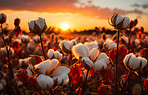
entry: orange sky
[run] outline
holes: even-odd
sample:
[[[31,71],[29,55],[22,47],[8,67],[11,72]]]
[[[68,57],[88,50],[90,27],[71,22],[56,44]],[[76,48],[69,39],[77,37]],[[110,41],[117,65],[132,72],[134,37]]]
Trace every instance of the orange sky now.
[[[46,21],[47,26],[55,26],[56,28],[60,28],[62,24],[68,24],[71,30],[72,29],[80,30],[89,29],[94,29],[94,27],[105,27],[110,29],[114,28],[108,24],[108,18],[110,18],[114,12],[117,12],[127,16],[131,18],[131,20],[138,18],[138,23],[137,27],[139,27],[143,26],[146,32],[147,30],[148,32],[147,22],[148,24],[148,12],[147,14],[148,6],[148,2],[145,1],[147,0],[135,0],[135,2],[131,2],[129,1],[127,5],[126,2],[127,0],[126,0],[121,4],[119,1],[115,0],[109,0],[103,1],[105,0],[99,0],[102,2],[99,2],[96,0],[54,0],[56,1],[48,0],[49,1],[43,0],[43,2],[39,2],[39,0],[36,0],[34,3],[33,0],[27,1],[22,0],[22,2],[18,0],[13,0],[14,2],[11,2],[12,0],[7,0],[2,0],[3,4],[4,5],[0,4],[0,13],[3,13],[7,15],[7,23],[9,24],[9,28],[12,29],[14,28],[13,22],[16,17],[22,18],[21,19],[21,23],[20,25],[23,30],[29,31],[28,26],[28,22],[29,22],[38,18],[36,17],[41,17],[45,19]],[[108,1],[114,1],[114,3],[110,7]],[[18,3],[17,5],[14,3]],[[125,7],[124,4],[124,2],[125,3]],[[9,5],[8,2],[8,1],[9,1]]]

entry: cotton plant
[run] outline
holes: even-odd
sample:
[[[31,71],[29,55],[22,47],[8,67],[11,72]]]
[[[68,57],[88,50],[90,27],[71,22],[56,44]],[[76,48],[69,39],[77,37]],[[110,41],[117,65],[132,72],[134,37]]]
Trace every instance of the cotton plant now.
[[[77,59],[81,62],[81,66],[85,68],[86,72],[84,72],[85,74],[84,73],[85,79],[84,84],[82,88],[82,92],[80,93],[84,93],[84,89],[86,84],[86,82],[90,76],[89,75],[89,71],[92,70],[98,72],[99,72],[107,68],[107,65],[109,62],[110,61],[108,57],[105,53],[101,53],[99,49],[98,48],[94,48],[90,50],[89,49],[87,46],[81,43],[78,44],[74,46],[73,45],[72,52]]]
[[[39,17],[37,20],[33,20],[28,23],[29,28],[30,32],[30,34],[34,34],[39,36],[40,37],[40,41],[42,49],[43,55],[46,61],[46,58],[47,60],[45,53],[43,44],[42,39],[42,34],[46,32],[44,31],[49,31],[51,27],[48,29],[47,30],[47,26],[44,18]]]
[[[120,32],[122,32],[122,30],[126,30],[129,26],[131,22],[130,18],[125,16],[123,16],[117,13],[114,13],[110,20],[112,22],[110,23],[109,24],[114,27],[117,31],[117,44],[111,41],[109,41],[106,43],[110,45],[107,45],[107,48],[108,50],[113,49],[116,47],[117,47],[117,51],[116,52],[117,56],[116,56],[115,71],[115,94],[118,94],[118,82],[117,84],[118,80],[118,76],[117,78],[118,74],[118,54],[119,40]],[[123,92],[124,91],[121,91],[121,95]]]

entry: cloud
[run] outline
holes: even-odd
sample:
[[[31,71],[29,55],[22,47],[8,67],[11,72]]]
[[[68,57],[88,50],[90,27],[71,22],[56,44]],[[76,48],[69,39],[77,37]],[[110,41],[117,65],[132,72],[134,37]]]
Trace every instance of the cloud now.
[[[132,13],[139,14],[145,14],[140,10],[134,9],[136,10],[124,10],[116,8],[115,9],[105,8],[100,8],[102,7],[92,5],[91,0],[87,0],[87,5],[86,3],[81,1],[82,0],[1,0],[0,7],[1,10],[7,10],[5,9],[16,10],[23,10],[39,12],[58,13],[56,12],[69,13],[74,13],[83,15],[88,16],[92,16],[96,17],[100,19],[105,19],[111,17],[114,12],[119,13],[125,15]],[[137,5],[134,6],[138,6],[138,3]],[[146,8],[146,6],[143,7]]]
[[[142,5],[138,4],[134,4],[130,6],[133,7],[140,7],[144,9],[147,9],[148,8],[148,4],[144,4]]]

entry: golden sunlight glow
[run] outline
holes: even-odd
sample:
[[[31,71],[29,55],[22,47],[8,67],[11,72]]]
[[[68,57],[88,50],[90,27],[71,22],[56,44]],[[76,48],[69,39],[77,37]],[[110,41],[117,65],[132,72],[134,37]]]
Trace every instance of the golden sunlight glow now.
[[[62,30],[67,30],[69,27],[69,25],[67,24],[62,24],[61,26]]]

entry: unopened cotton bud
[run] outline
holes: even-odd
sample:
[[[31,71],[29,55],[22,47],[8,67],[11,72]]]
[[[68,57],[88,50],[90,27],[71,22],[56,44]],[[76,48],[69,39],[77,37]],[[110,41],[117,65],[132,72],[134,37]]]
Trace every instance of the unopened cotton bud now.
[[[7,18],[5,14],[1,13],[0,16],[0,24],[1,24],[5,23]]]

